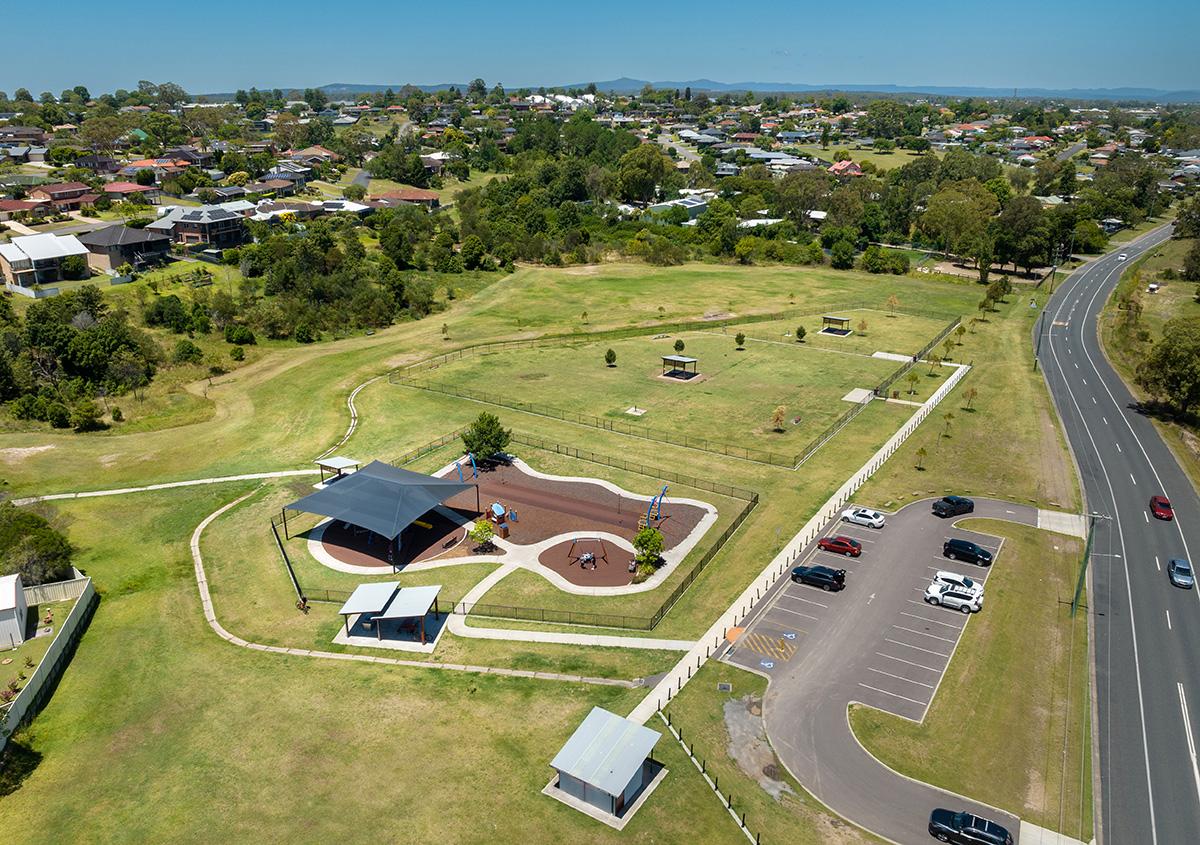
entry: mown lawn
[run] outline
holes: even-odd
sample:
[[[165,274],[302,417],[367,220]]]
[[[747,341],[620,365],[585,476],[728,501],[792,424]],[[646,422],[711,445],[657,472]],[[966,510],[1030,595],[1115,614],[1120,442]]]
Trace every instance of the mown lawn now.
[[[987,582],[987,602],[982,612],[972,617],[922,725],[860,705],[851,706],[850,722],[860,741],[883,762],[902,773],[1007,810],[1036,824],[1087,842],[1092,834],[1090,699],[1087,611],[1069,615],[1083,548],[1081,540],[1001,521],[971,520],[967,527],[1006,537],[1005,548]],[[964,725],[969,732],[969,764],[963,765]]]

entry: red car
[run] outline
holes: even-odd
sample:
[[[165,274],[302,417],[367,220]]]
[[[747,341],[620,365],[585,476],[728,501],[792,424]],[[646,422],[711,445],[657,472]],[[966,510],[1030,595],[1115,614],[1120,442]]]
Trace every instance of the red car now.
[[[851,557],[857,557],[861,555],[862,550],[862,546],[860,542],[852,538],[844,536],[834,536],[821,538],[818,543],[818,547],[822,550]]]
[[[1173,520],[1174,515],[1172,505],[1166,497],[1161,495],[1156,495],[1150,498],[1150,511],[1157,519],[1166,520]]]

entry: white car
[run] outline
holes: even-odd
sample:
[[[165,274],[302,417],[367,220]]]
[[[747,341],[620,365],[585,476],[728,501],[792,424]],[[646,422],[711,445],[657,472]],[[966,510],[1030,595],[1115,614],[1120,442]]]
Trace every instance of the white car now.
[[[924,596],[926,602],[933,605],[938,605],[960,610],[964,613],[978,612],[982,607],[983,601],[983,593],[973,593],[949,584],[941,584],[934,582],[926,590]]]
[[[863,508],[851,508],[844,511],[841,518],[843,522],[879,529],[883,528],[885,523],[885,518],[883,514],[877,511]]]
[[[1127,260],[1127,255],[1126,253],[1122,253],[1118,255],[1118,261],[1123,261]]]
[[[937,571],[934,576],[931,585],[949,585],[963,591],[975,593],[982,595],[984,588],[983,584],[967,576],[949,571]]]

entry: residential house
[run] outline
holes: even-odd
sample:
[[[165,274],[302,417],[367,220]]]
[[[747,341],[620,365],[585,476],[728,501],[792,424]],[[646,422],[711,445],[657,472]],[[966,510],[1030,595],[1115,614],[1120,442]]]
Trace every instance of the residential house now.
[[[81,156],[75,160],[74,164],[78,167],[89,169],[98,174],[110,174],[115,173],[119,170],[120,166],[113,157],[95,153]]]
[[[840,177],[855,177],[863,175],[861,168],[858,164],[850,160],[836,161],[827,169],[832,175]]]
[[[272,194],[277,197],[291,196],[295,194],[297,187],[297,183],[289,179],[277,178],[279,179],[266,179],[262,181],[247,184],[245,188],[247,193],[262,194]]]
[[[24,200],[0,199],[0,222],[12,219],[26,212],[30,217],[40,219],[52,212],[53,208],[49,202],[44,200]]]
[[[320,145],[314,145],[303,149],[294,151],[289,154],[290,158],[303,164],[310,166],[340,161],[342,157],[338,154]]]
[[[203,206],[199,208],[187,207],[172,207],[156,220],[145,227],[148,231],[168,233],[176,243],[189,244],[206,244],[219,249],[235,247],[245,242],[248,234],[243,213],[243,207],[254,210],[254,204],[243,201]]]
[[[674,207],[682,208],[687,214],[689,220],[694,220],[706,211],[708,207],[708,199],[700,196],[686,196],[678,199],[670,200],[652,205],[646,209],[647,213],[656,214],[664,214]]]
[[[166,178],[186,171],[190,165],[188,161],[169,157],[151,159],[142,159],[131,162],[118,171],[119,175],[128,179],[135,179],[140,171],[148,170],[154,173],[155,181],[160,184]]]
[[[182,145],[167,149],[163,152],[164,157],[185,161],[190,165],[205,168],[211,167],[214,159],[212,154],[202,150],[192,145]]]
[[[61,266],[63,259],[73,255],[86,256],[88,250],[72,235],[37,234],[13,237],[9,243],[0,245],[0,274],[9,288],[28,288],[34,285],[57,282],[63,278]]]
[[[45,200],[51,203],[58,212],[74,211],[93,203],[100,197],[89,186],[81,182],[43,184],[27,192],[30,199]]]
[[[45,131],[38,127],[17,125],[0,126],[0,142],[10,142],[31,145],[44,145],[47,139]]]
[[[103,195],[115,202],[129,200],[135,195],[139,195],[149,204],[158,204],[162,194],[158,187],[139,185],[135,183],[122,181],[115,181],[105,184],[102,188]]]
[[[101,272],[114,271],[126,263],[137,269],[165,261],[169,254],[171,235],[162,232],[133,228],[123,225],[113,225],[80,235],[77,240],[87,248],[87,260],[90,267]]]

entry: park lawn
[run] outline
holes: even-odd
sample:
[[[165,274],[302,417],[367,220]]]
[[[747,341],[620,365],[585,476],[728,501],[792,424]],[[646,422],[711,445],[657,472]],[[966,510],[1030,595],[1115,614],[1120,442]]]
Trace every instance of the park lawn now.
[[[724,710],[726,702],[737,701],[740,707],[756,701],[759,714],[768,683],[765,678],[722,662],[708,661],[663,710],[696,757],[701,759],[707,772],[726,796],[730,795],[739,814],[744,811],[746,827],[762,841],[835,844],[879,842],[883,841],[833,815],[794,779],[773,754],[776,770],[772,777],[788,786],[777,799],[769,793],[730,756],[730,733],[725,721]],[[649,723],[652,728],[666,730],[663,742],[678,743],[657,716]],[[732,692],[719,691],[718,683],[731,683]],[[760,737],[766,736],[760,726]]]
[[[912,315],[898,312],[893,314],[883,309],[853,309],[841,308],[832,315],[849,318],[851,334],[844,336],[821,333],[823,315],[804,316],[791,320],[749,323],[744,326],[732,326],[721,330],[731,336],[740,331],[753,339],[782,344],[793,349],[822,351],[870,356],[877,351],[910,356],[917,353],[946,328],[951,319],[957,319],[959,315],[929,317]],[[802,325],[806,333],[802,344],[796,343],[795,332]],[[900,363],[892,361],[893,370]]]
[[[662,741],[658,756],[671,769],[667,779],[621,835],[538,793],[552,775],[547,763],[593,705],[628,713],[644,690],[266,655],[224,643],[208,628],[200,611],[187,543],[195,523],[246,486],[173,491],[115,501],[79,500],[65,506],[71,539],[81,547],[78,563],[94,577],[103,599],[54,697],[35,722],[17,736],[14,752],[32,771],[0,804],[0,824],[35,829],[49,842],[177,842],[327,840],[346,837],[346,818],[386,839],[482,843],[544,840],[547,829],[574,842],[596,843],[681,841],[701,828],[710,842],[732,845],[744,839],[679,751]]]
[[[826,149],[818,143],[788,146],[787,150],[797,155],[808,156],[831,162],[838,151],[847,152],[852,160],[860,165],[866,162],[872,162],[880,171],[886,171],[919,159],[922,156],[910,151],[898,149],[890,153],[876,151],[869,148],[860,148],[843,144],[832,144]],[[939,151],[932,150],[921,155],[942,156]]]
[[[988,496],[1075,512],[1081,507],[1078,483],[1060,426],[1041,375],[1032,368],[1031,330],[1040,310],[1028,308],[1029,293],[1017,293],[982,322],[972,323],[953,353],[953,359],[973,367],[930,418],[859,492],[858,500],[892,511],[913,500],[949,493]],[[922,385],[936,371],[924,366],[915,369]],[[907,380],[895,384],[905,399],[909,388]],[[1031,295],[1044,306],[1046,292],[1040,290]],[[973,389],[978,393],[973,402],[967,402],[966,391]],[[947,436],[945,414],[953,414]]]
[[[851,706],[850,722],[860,742],[884,763],[906,775],[1008,810],[1019,817],[1086,842],[1092,837],[1090,691],[1087,610],[1072,617],[1070,605],[1078,577],[1083,541],[1003,521],[971,520],[964,526],[1005,537],[1004,549],[987,582],[987,603],[968,625],[922,725],[860,705]],[[963,765],[963,724],[970,724],[970,765]]]
[[[854,388],[872,388],[897,369],[896,361],[859,356],[838,356],[835,360],[797,344],[752,343],[739,349],[732,334],[689,331],[661,339],[650,336],[586,343],[575,343],[479,354],[446,363],[434,370],[417,373],[412,384],[442,391],[457,391],[502,405],[528,406],[533,413],[580,415],[618,430],[654,430],[656,438],[723,451],[727,444],[737,454],[775,453],[784,465],[792,463],[810,441],[852,407],[841,398]],[[685,341],[684,355],[698,358],[701,376],[688,384],[662,377],[662,356],[674,354],[673,342]],[[783,431],[776,431],[771,417],[778,406],[787,409]],[[604,365],[608,348],[616,353],[616,367]],[[647,412],[639,418],[625,412],[634,406]]]

